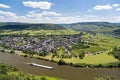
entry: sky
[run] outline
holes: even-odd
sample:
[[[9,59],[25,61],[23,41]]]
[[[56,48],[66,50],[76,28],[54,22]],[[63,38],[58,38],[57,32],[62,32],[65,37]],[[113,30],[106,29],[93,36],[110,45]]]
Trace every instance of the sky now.
[[[113,22],[117,23],[120,22],[120,0],[0,0],[0,22],[16,22],[33,23],[68,23],[86,22]]]

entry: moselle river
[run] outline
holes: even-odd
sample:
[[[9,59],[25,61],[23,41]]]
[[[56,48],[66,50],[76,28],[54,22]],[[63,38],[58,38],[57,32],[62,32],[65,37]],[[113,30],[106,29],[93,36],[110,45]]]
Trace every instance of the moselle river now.
[[[47,61],[40,60],[32,58],[28,58],[27,56],[27,58],[13,54],[1,53],[0,51],[0,63],[5,63],[9,65],[17,67],[18,69],[24,72],[25,72],[38,75],[43,75],[55,77],[61,78],[67,80],[94,80],[95,77],[99,77],[107,75],[111,75],[115,76],[120,80],[120,68],[77,68],[69,66],[60,66],[55,63],[54,63]],[[43,65],[54,67],[54,69],[52,70],[42,68],[38,67],[31,66],[26,63],[28,63],[32,62]]]

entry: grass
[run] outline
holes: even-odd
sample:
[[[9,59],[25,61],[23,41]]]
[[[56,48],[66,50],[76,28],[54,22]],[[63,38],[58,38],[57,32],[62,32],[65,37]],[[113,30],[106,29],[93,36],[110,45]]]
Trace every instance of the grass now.
[[[74,58],[76,57],[68,58],[64,58],[63,60],[67,63],[71,63],[76,64],[83,63],[87,64],[100,65],[98,64],[106,65],[106,64],[119,62],[120,61],[116,59],[112,56],[105,53],[101,53],[103,54],[100,54],[92,56],[85,56],[84,59]],[[43,59],[50,60],[51,60],[51,55],[45,56],[46,57],[42,57],[35,55],[34,56],[34,57],[39,58],[39,57]],[[56,57],[55,56],[54,61],[58,62],[58,61],[61,59]]]
[[[109,55],[105,54],[107,53],[103,53],[101,54],[100,54],[92,56],[85,56],[84,59],[75,58],[67,59],[63,59],[68,63],[72,63],[70,62],[75,63],[80,63],[93,64],[105,64],[115,62],[119,62],[119,60],[115,59],[113,56]]]
[[[86,51],[93,53],[96,52],[107,50],[105,48],[98,46],[91,46],[91,47],[86,49]]]
[[[108,36],[106,36],[98,34],[95,38],[95,43],[102,45],[100,46],[109,47],[113,47],[119,44],[120,44],[120,40],[119,42],[120,39],[115,38]],[[101,40],[102,38],[102,42]]]
[[[64,50],[61,48],[60,47],[57,51],[57,54],[60,55],[64,54]]]
[[[72,49],[71,51],[72,55],[77,56],[78,56],[78,55],[81,51],[82,50],[75,48],[77,49]]]
[[[120,44],[120,39],[108,36],[102,35],[103,34],[98,34],[95,36],[94,36],[90,34],[87,34],[83,36],[83,39],[89,41],[87,42],[92,42],[91,41],[87,39],[91,37],[93,38],[93,42],[91,43],[98,44],[95,46],[96,45],[86,44],[87,45],[91,47],[84,50],[87,50],[85,51],[92,53],[96,52],[103,51],[111,49]]]

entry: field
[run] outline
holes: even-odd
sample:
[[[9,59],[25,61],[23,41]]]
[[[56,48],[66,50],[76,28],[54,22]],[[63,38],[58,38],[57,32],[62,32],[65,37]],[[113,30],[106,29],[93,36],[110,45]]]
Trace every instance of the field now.
[[[4,30],[0,31],[0,35],[24,35],[33,36],[46,35],[72,35],[80,33],[77,31],[72,30],[68,29],[66,30],[20,30],[16,31],[10,30]]]
[[[100,54],[92,56],[85,56],[84,59],[74,58],[68,59],[64,59],[66,62],[71,63],[71,62],[74,63],[80,63],[93,64],[104,64],[116,62],[119,62],[119,60],[115,59],[113,56],[109,55],[108,55],[105,53],[101,54]]]

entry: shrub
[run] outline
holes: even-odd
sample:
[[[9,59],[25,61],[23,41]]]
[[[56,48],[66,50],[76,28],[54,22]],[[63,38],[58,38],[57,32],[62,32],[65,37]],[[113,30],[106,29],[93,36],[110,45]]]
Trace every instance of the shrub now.
[[[43,77],[42,75],[41,80],[47,80],[47,79],[44,75]]]
[[[14,53],[13,49],[12,51],[11,49],[10,53]]]
[[[82,53],[79,54],[79,58],[82,59],[83,59],[85,55],[83,51]]]
[[[4,52],[6,50],[2,49],[1,52]]]
[[[26,55],[24,55],[24,57],[29,57]]]
[[[115,47],[112,51],[112,52],[108,53],[114,56],[115,58],[120,60],[120,47]]]
[[[60,65],[65,65],[65,61],[61,59],[58,61],[59,66]]]
[[[78,63],[73,65],[75,67],[86,67],[88,65],[84,63]]]

